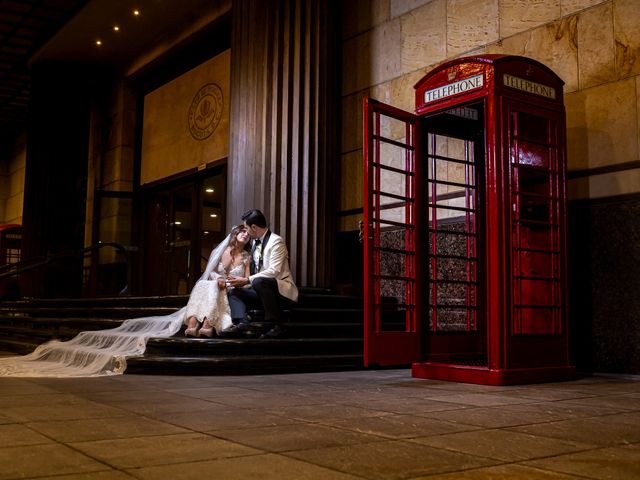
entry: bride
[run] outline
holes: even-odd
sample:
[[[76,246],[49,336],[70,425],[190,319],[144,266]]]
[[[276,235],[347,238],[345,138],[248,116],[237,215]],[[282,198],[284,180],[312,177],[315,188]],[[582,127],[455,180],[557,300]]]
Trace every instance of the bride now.
[[[239,274],[248,276],[250,257],[247,251],[249,236],[243,224],[233,228],[230,234],[212,251],[204,272],[192,290],[187,306],[170,315],[146,317],[126,320],[118,327],[106,330],[80,332],[77,336],[68,341],[53,340],[40,345],[28,356],[0,358],[0,376],[23,377],[93,377],[122,374],[126,368],[126,358],[142,356],[149,338],[168,338],[178,332],[183,324],[187,325],[186,334],[194,336],[199,333],[206,336],[213,336],[214,329],[218,332],[232,324],[226,292],[225,276]]]
[[[200,279],[193,288],[186,308],[185,321],[186,327],[185,336],[202,336],[213,337],[213,329],[218,333],[232,325],[228,300],[226,293],[227,284],[226,280],[228,276],[241,276],[248,277],[250,273],[249,236],[247,229],[244,225],[238,225],[232,229],[228,243],[216,265],[211,265],[211,271],[209,271],[209,265]]]

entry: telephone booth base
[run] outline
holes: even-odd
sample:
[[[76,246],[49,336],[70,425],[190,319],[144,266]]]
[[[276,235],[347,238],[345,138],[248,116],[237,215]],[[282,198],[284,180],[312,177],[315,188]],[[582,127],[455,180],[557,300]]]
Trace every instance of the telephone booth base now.
[[[464,365],[457,365],[429,362],[420,362],[412,364],[412,376],[417,378],[498,386],[565,381],[575,379],[575,368],[571,366],[507,369],[500,370]]]

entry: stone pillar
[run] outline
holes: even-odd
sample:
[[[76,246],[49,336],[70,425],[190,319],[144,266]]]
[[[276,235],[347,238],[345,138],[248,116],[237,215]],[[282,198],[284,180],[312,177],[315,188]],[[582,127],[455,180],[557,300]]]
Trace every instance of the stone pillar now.
[[[272,230],[284,237],[289,247],[291,264],[297,284],[305,286],[326,286],[332,284],[334,235],[335,229],[334,200],[338,195],[340,184],[335,166],[339,152],[338,129],[340,45],[339,40],[340,19],[338,2],[327,0],[233,0],[231,88],[231,123],[229,167],[228,224],[237,223],[242,213],[251,208],[261,208],[270,222]]]
[[[86,69],[56,62],[40,64],[33,67],[29,111],[23,221],[23,259],[53,255],[70,255],[84,248],[84,232],[90,103],[90,88]],[[81,295],[82,281],[82,259],[69,257],[52,263],[47,268],[26,273],[21,280],[24,295],[51,297],[73,297]]]

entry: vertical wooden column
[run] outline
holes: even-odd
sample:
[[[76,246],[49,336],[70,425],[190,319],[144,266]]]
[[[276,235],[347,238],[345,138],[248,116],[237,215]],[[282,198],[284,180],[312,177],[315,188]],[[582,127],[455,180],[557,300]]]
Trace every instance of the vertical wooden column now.
[[[229,166],[228,223],[236,223],[243,212],[251,208],[259,208],[264,211],[274,231],[284,237],[289,247],[291,264],[297,284],[305,286],[323,286],[332,284],[334,235],[335,229],[334,202],[340,187],[336,160],[339,152],[339,123],[340,21],[338,3],[327,0],[233,0],[231,88],[231,125]]]
[[[84,247],[84,233],[90,101],[90,89],[86,69],[66,64],[53,63],[34,66],[32,70],[31,94],[27,140],[27,151],[23,223],[23,259],[54,255],[72,255]],[[52,297],[73,297],[81,295],[82,279],[82,259],[69,256],[52,263],[43,270],[36,270],[22,275],[21,282],[24,295]]]

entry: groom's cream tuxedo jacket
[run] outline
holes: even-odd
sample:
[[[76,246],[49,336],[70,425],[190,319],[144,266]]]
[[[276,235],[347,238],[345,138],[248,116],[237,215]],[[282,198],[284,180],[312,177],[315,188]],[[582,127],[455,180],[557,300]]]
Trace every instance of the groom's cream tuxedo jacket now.
[[[290,269],[289,262],[288,251],[283,239],[271,231],[270,235],[262,253],[263,263],[261,271],[249,277],[250,281],[258,277],[273,278],[277,279],[278,290],[281,295],[293,301],[297,301],[298,297],[298,290],[296,286]]]

